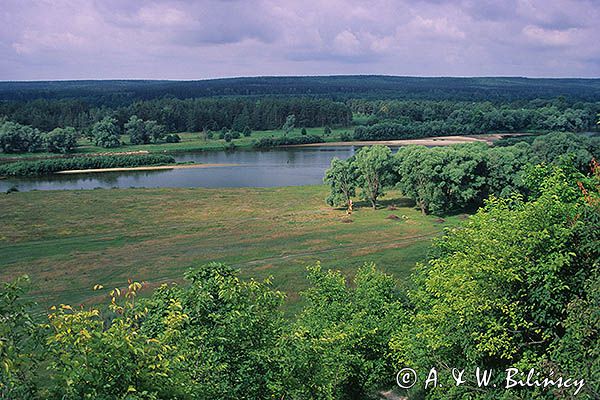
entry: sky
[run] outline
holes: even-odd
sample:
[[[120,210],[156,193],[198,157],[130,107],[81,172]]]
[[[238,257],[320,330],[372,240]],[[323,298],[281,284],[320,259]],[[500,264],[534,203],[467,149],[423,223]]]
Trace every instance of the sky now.
[[[600,77],[600,0],[575,1],[565,0],[424,0],[420,1],[388,0],[179,0],[0,0],[0,80],[109,79],[200,79],[239,76],[374,74],[419,76],[518,76],[541,77]]]

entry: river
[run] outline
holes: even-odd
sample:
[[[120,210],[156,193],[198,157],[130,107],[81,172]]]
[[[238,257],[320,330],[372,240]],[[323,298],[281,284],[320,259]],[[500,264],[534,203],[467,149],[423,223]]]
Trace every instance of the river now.
[[[214,151],[179,153],[174,155],[177,162],[213,163],[222,164],[238,164],[232,167],[198,168],[146,171],[109,172],[56,175],[34,178],[12,178],[0,180],[0,191],[4,192],[15,186],[19,191],[42,190],[71,190],[78,189],[147,187],[145,188],[168,187],[188,188],[195,187],[215,188],[222,187],[268,187],[305,185],[322,183],[323,176],[333,157],[344,159],[354,154],[356,147],[329,146],[314,148],[284,148],[261,151],[254,150]]]

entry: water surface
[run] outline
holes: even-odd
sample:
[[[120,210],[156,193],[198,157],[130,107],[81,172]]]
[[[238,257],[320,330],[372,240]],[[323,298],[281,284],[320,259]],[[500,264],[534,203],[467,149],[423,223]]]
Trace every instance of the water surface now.
[[[181,188],[198,187],[212,188],[225,187],[270,187],[321,184],[325,170],[329,167],[332,158],[337,157],[344,160],[354,154],[356,147],[330,146],[328,147],[284,148],[261,151],[253,150],[217,151],[178,153],[174,156],[178,162],[187,162],[227,164],[238,164],[238,166],[229,167],[176,169],[168,170],[114,172],[56,175],[36,178],[12,178],[0,180],[0,191],[4,191],[16,186],[19,191],[40,190],[59,190],[144,187],[150,188],[163,187],[177,187]]]

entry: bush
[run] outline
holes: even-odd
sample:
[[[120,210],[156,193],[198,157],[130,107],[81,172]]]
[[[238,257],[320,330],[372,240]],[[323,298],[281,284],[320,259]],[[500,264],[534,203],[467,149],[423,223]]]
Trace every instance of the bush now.
[[[179,143],[181,140],[180,136],[177,134],[169,134],[165,136],[165,142],[168,143]]]
[[[320,143],[324,142],[323,138],[319,136],[313,135],[306,135],[308,136],[292,137],[266,138],[262,138],[258,141],[254,143],[254,148],[267,148],[280,146],[291,145],[307,144],[312,143]]]
[[[113,148],[121,146],[120,134],[116,119],[109,117],[107,117],[102,120],[96,123],[92,128],[92,135],[95,145],[106,148]]]
[[[57,128],[48,133],[44,134],[43,139],[45,144],[48,151],[54,153],[67,153],[72,151],[76,147],[77,141],[77,135],[75,129],[71,127],[65,128]]]
[[[13,153],[32,152],[39,151],[42,147],[43,140],[40,131],[29,126],[11,122],[0,122],[0,149],[6,153]]]
[[[131,167],[166,164],[174,163],[175,159],[171,156],[155,154],[146,154],[148,155],[98,156],[52,159],[32,161],[22,161],[0,165],[0,176],[38,176],[51,174],[59,171],[85,169],[93,169]]]

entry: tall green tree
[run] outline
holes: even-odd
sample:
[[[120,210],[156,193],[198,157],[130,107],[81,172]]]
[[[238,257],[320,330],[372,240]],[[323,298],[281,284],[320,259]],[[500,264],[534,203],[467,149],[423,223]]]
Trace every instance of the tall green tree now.
[[[378,198],[385,194],[385,188],[393,184],[393,163],[391,150],[387,146],[375,145],[377,146],[365,147],[357,151],[352,162],[358,174],[358,184],[361,189],[361,197],[370,203],[374,210],[376,208]]]
[[[427,371],[434,365],[445,378],[439,382],[444,386],[428,393],[428,398],[458,398],[470,393],[473,398],[500,398],[507,393],[493,390],[478,392],[472,375],[463,387],[454,386],[450,368],[458,365],[470,371],[477,367],[503,370],[511,366],[528,371],[532,367],[549,375],[553,362],[562,370],[567,371],[565,357],[588,367],[566,373],[571,376],[583,377],[588,382],[598,378],[599,347],[593,344],[589,352],[578,345],[573,334],[579,335],[583,343],[592,343],[598,334],[597,317],[583,315],[580,327],[587,326],[575,334],[579,324],[565,315],[588,304],[593,305],[596,300],[583,292],[587,285],[595,285],[600,261],[598,247],[599,215],[598,202],[588,200],[576,183],[585,179],[566,170],[551,168],[543,170],[545,177],[540,183],[539,197],[526,201],[519,195],[502,199],[493,198],[460,229],[449,231],[437,245],[436,257],[418,268],[416,286],[410,297],[415,311],[403,330],[399,331],[391,342],[398,364]],[[562,344],[575,352],[556,359],[552,350]],[[517,397],[533,398],[543,393],[527,387],[531,393],[512,393]],[[586,186],[597,200],[600,181]],[[599,391],[596,384],[586,390],[588,394]],[[493,383],[502,385],[497,374]],[[577,303],[583,295],[586,300]]]
[[[393,332],[397,329],[403,311],[404,301],[392,277],[376,270],[372,264],[363,265],[350,284],[339,271],[323,270],[319,264],[308,268],[309,289],[302,293],[306,303],[282,341],[282,377],[284,397],[302,400],[331,400],[376,398],[379,389],[392,387],[394,376],[393,366],[388,344]]]
[[[288,134],[294,129],[296,120],[296,116],[292,114],[287,116],[284,124],[282,128],[286,136]]]
[[[330,186],[330,193],[326,200],[328,205],[335,206],[342,206],[347,207],[352,197],[356,195],[357,180],[358,176],[357,170],[352,160],[341,160],[337,158],[332,159],[330,167],[326,172],[324,178],[324,182]]]
[[[126,134],[129,135],[131,144],[146,144],[150,142],[152,135],[147,131],[147,127],[146,123],[135,115],[133,115],[124,126]]]
[[[120,133],[117,123],[116,119],[110,117],[106,117],[101,120],[93,125],[91,133],[95,144],[101,147],[109,148],[113,148],[121,146]]]
[[[73,151],[77,144],[77,134],[74,128],[70,127],[65,128],[56,128],[50,132],[43,135],[44,142],[49,152],[58,153],[67,153]]]
[[[13,122],[0,120],[0,150],[6,153],[10,153],[33,152],[41,150],[43,142],[42,136],[39,130],[27,125],[23,125]]]

